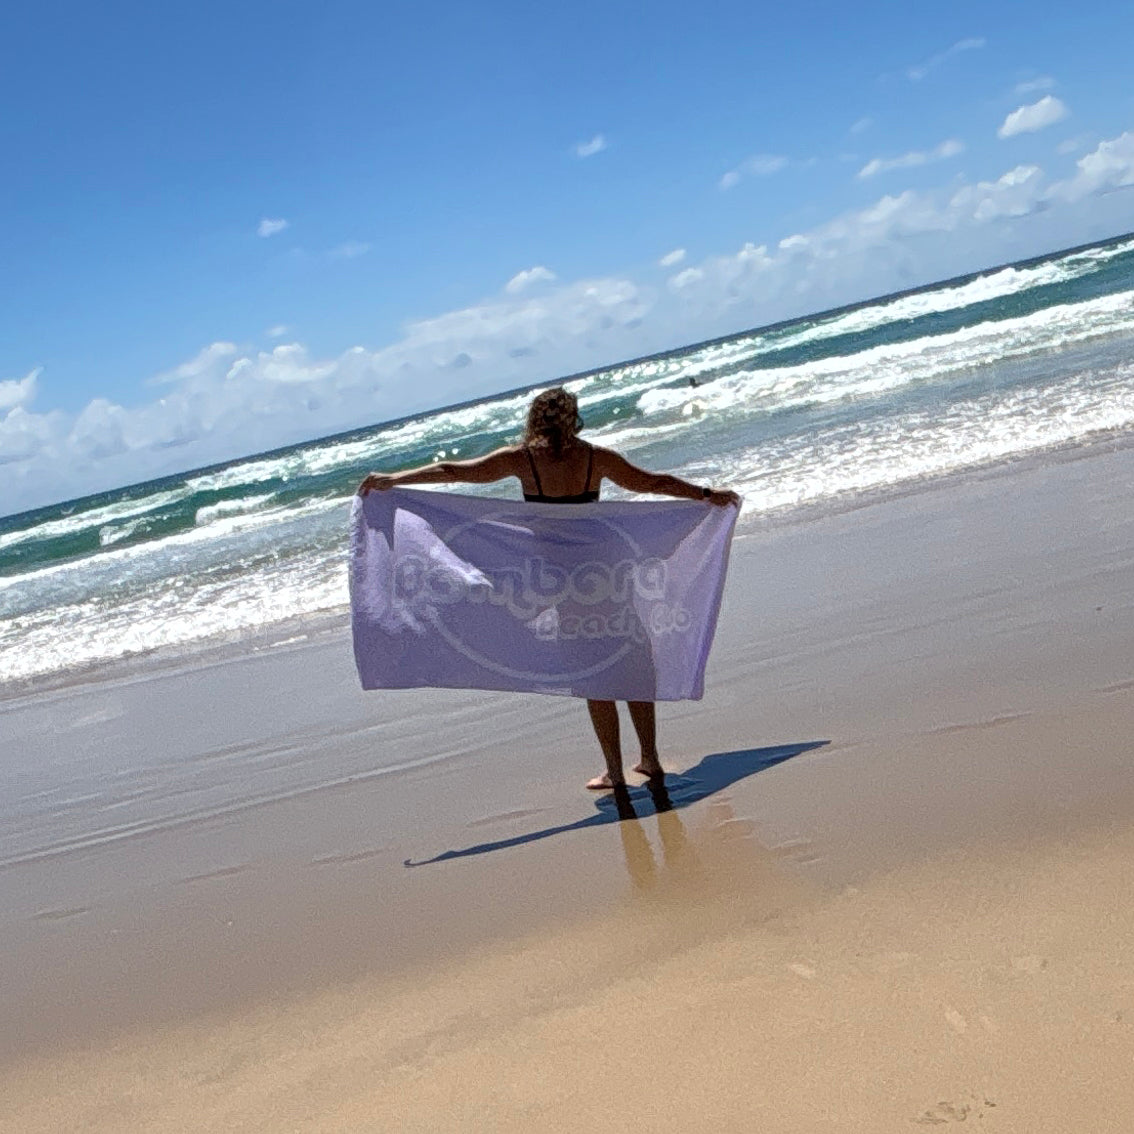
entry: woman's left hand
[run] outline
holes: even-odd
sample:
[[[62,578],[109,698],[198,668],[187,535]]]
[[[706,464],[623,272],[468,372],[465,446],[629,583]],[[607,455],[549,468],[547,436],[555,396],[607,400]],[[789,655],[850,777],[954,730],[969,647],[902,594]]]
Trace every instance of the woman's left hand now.
[[[395,479],[392,475],[372,472],[366,476],[359,486],[358,493],[364,496],[371,490],[378,490],[383,491],[395,486]]]

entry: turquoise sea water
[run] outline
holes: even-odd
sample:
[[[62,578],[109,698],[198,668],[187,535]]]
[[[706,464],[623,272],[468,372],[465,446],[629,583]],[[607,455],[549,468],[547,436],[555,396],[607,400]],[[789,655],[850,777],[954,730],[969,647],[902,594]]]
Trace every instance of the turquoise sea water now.
[[[1134,236],[1094,245],[574,377],[567,383],[579,396],[590,440],[619,449],[638,464],[737,489],[746,497],[742,523],[790,521],[804,511],[847,508],[957,473],[1134,433]],[[130,659],[175,656],[232,642],[278,640],[344,614],[346,526],[351,494],[366,470],[403,468],[441,457],[471,457],[518,438],[530,391],[518,391],[273,452],[0,519],[0,691],[9,693],[97,672]],[[515,493],[505,483],[485,491]]]

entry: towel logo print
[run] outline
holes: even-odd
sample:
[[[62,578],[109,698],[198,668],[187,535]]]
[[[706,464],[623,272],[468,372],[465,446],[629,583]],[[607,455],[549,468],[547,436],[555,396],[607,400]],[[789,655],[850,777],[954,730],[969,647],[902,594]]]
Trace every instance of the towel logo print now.
[[[610,520],[575,520],[571,523],[602,524],[606,543],[612,530],[632,553],[613,562],[589,560],[571,565],[538,556],[527,557],[514,566],[481,568],[462,558],[458,549],[464,535],[480,523],[493,521],[487,518],[458,526],[442,538],[449,556],[398,555],[393,565],[393,596],[395,609],[429,622],[453,648],[475,664],[505,675],[544,681],[574,680],[606,670],[633,649],[669,634],[686,634],[693,619],[680,603],[667,601],[668,568],[665,560],[646,555],[631,536]],[[466,611],[485,606],[505,610],[539,642],[576,641],[607,642],[611,648],[596,659],[591,652],[586,667],[568,672],[544,672],[515,668],[516,658],[505,642],[479,636],[475,646],[459,633],[459,627],[469,625],[456,608]],[[506,656],[491,657],[486,653],[498,644]],[[552,663],[559,655],[552,653],[547,660]]]

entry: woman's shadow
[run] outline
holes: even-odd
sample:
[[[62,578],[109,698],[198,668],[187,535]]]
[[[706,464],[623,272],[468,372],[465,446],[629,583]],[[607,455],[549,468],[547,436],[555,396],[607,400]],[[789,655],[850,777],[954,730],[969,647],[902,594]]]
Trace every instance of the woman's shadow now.
[[[741,780],[805,752],[825,746],[830,741],[815,741],[711,754],[681,774],[669,774],[636,787],[621,787],[595,800],[597,813],[571,823],[550,827],[500,840],[447,851],[425,860],[405,859],[405,866],[413,867],[502,850],[569,832],[680,809],[710,797]]]

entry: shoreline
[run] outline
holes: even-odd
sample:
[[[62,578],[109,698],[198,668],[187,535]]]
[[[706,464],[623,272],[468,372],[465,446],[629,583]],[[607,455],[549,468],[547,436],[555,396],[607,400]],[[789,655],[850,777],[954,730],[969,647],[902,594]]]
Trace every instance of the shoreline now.
[[[0,966],[8,1028],[0,1070],[23,1131],[77,1127],[121,1129],[130,1067],[162,1130],[201,1105],[201,1129],[219,1129],[238,1112],[251,1128],[271,1129],[277,1103],[315,1129],[369,1129],[366,1105],[412,1130],[480,1100],[500,1130],[526,1107],[566,1129],[590,1115],[585,1066],[641,1031],[703,1071],[664,1096],[680,1110],[699,1099],[724,1130],[752,1128],[707,1100],[709,1057],[767,1059],[795,1085],[780,1130],[816,1130],[845,1103],[851,1129],[871,1129],[860,1106],[903,1071],[848,1041],[830,1055],[842,1088],[804,1053],[833,1039],[824,1013],[841,1011],[816,953],[839,971],[847,1037],[869,1019],[906,1051],[928,1002],[957,1076],[1010,1082],[1051,1069],[1026,1043],[1038,1019],[1065,1053],[1090,992],[1075,981],[1073,942],[1091,947],[1098,992],[1134,1020],[1133,916],[1118,898],[1134,841],[1128,747],[1134,704],[1129,646],[1134,630],[1134,524],[1125,501],[1134,482],[1134,448],[1124,446],[946,486],[798,525],[746,531],[735,547],[704,701],[663,706],[659,721],[664,764],[695,779],[707,756],[823,742],[669,812],[596,825],[582,782],[600,763],[582,708],[569,699],[450,692],[365,695],[357,689],[348,641],[333,636],[174,671],[159,670],[0,704],[0,742],[18,755],[8,846],[58,843],[50,857],[0,869],[3,935],[14,946]],[[1055,908],[1067,938],[1029,978],[1059,972],[1073,1011],[1062,1021],[1009,997],[992,1013],[957,1002],[984,969],[1015,975],[1014,958],[1047,955],[1028,943]],[[891,989],[877,971],[858,971],[839,934],[867,940],[872,958],[905,951],[925,991]],[[974,1065],[961,1048],[990,1036],[983,1015],[1012,1037],[1011,1058]],[[959,1086],[873,1128],[900,1129],[944,1100],[976,1118],[978,1105]],[[1052,1129],[1017,1097],[1015,1126],[997,1100],[997,1130]],[[731,990],[753,1015],[722,1053]],[[501,848],[410,870],[402,862],[488,843]],[[573,1091],[539,1070],[538,1056],[579,1072]],[[176,1069],[178,1052],[209,1081],[204,1099]],[[1089,1070],[1091,1051],[1113,1058],[1111,1032],[1071,1059]],[[491,1081],[502,1066],[519,1076],[493,1102]],[[808,1074],[825,1080],[812,1111],[805,1106]],[[96,846],[76,840],[118,824],[119,834]],[[1054,1082],[1037,1095],[1063,1114]],[[759,1028],[777,1033],[782,1047],[764,1050]],[[974,969],[960,955],[978,929]],[[928,1088],[929,1062],[908,1083]],[[754,1113],[776,1122],[765,1095]],[[110,793],[84,804],[89,785]],[[819,999],[802,1013],[799,990]]]
[[[81,668],[0,682],[0,713],[8,704],[66,694],[71,690],[107,682],[144,681],[159,673],[179,673],[221,665],[261,652],[311,644],[349,631],[350,619],[349,606],[296,616],[221,640],[211,639],[190,640],[174,646],[159,646],[143,653],[89,663]],[[942,474],[753,514],[740,513],[734,543],[870,510],[912,502],[925,495],[948,493],[979,483],[995,483],[1046,468],[1134,450],[1134,432],[1119,430],[966,467]]]

